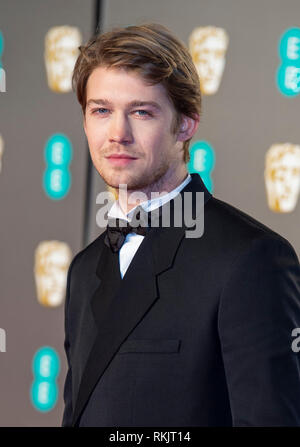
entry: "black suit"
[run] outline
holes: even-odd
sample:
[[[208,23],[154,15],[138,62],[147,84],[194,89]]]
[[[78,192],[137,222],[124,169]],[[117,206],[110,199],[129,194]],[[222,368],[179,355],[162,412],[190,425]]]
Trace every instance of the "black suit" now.
[[[65,313],[65,347],[69,367],[64,390],[65,408],[62,426],[103,426],[300,426],[300,356],[291,349],[293,328],[300,327],[300,265],[294,250],[287,240],[254,219],[228,204],[213,197],[206,189],[199,175],[192,173],[192,181],[181,191],[202,191],[205,195],[205,233],[198,239],[186,238],[184,228],[152,228],[143,241],[122,280],[119,272],[118,253],[114,254],[104,243],[105,232],[75,257],[69,269]]]

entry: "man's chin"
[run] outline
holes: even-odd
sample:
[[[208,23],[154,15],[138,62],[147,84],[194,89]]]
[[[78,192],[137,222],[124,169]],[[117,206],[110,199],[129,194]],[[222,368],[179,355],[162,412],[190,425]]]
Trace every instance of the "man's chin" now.
[[[114,189],[119,190],[120,186],[122,185],[121,189],[128,189],[126,190],[134,189],[134,190],[138,189],[143,186],[142,185],[143,182],[138,179],[132,179],[132,176],[121,174],[120,175],[106,176],[102,176],[103,179],[107,185]]]
[[[102,178],[109,187],[119,190],[121,185],[126,185],[120,188],[129,191],[141,191],[147,189],[151,185],[159,180],[164,174],[166,170],[156,171],[156,175],[150,176],[146,172],[138,173],[123,172],[117,173],[105,173],[105,175],[100,174]]]

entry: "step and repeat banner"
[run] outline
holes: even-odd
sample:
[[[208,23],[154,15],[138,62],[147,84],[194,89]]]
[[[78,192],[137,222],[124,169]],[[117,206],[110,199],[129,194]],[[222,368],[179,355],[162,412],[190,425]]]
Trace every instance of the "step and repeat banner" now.
[[[71,88],[71,77],[80,44],[88,40],[96,28],[106,31],[115,26],[157,22],[169,27],[188,47],[198,71],[203,97],[203,109],[199,129],[191,144],[188,172],[198,172],[213,195],[244,211],[287,238],[300,256],[300,210],[299,199],[300,177],[300,24],[295,23],[295,17],[300,17],[300,4],[298,0],[253,0],[249,2],[234,0],[154,0],[109,0],[105,1],[57,0],[0,0],[0,203],[1,207],[0,330],[0,426],[61,426],[63,407],[63,387],[67,368],[64,350],[64,306],[67,270],[74,255],[103,231],[96,222],[98,192],[106,190],[106,185],[92,166],[82,125],[81,109]]]

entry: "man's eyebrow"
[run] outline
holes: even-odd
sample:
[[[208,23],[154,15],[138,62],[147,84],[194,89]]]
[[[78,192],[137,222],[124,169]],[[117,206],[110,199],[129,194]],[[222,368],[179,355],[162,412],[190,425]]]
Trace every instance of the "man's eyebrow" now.
[[[153,101],[146,101],[134,100],[127,104],[127,105],[129,108],[134,107],[139,107],[150,106],[157,109],[157,110],[161,110],[161,107],[157,102]],[[107,106],[111,105],[110,101],[105,99],[89,99],[87,102],[87,107],[91,104],[93,103],[99,105],[103,105]]]
[[[88,99],[86,106],[88,106],[93,103],[97,104],[98,105],[110,105],[110,102],[108,100],[102,99],[90,99],[89,101]]]
[[[128,104],[130,108],[131,107],[137,107],[150,106],[156,108],[157,110],[161,110],[161,107],[157,102],[153,101],[140,101],[137,100],[133,101]]]

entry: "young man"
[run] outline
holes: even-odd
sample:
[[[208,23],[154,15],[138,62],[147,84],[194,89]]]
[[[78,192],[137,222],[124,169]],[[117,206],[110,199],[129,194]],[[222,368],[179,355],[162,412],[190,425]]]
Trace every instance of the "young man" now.
[[[74,70],[74,83],[84,116],[84,127],[94,165],[105,182],[119,194],[108,216],[131,222],[137,210],[148,212],[174,210],[176,199],[181,197],[184,204],[186,192],[192,196],[189,213],[199,217],[198,198],[202,193],[204,208],[204,232],[198,237],[186,237],[186,224],[141,228],[108,228],[96,240],[75,256],[69,269],[65,310],[65,348],[69,366],[64,389],[65,407],[62,426],[300,426],[300,358],[292,349],[292,330],[300,325],[300,266],[295,252],[288,241],[251,217],[211,195],[197,174],[187,174],[188,144],[198,128],[201,100],[198,75],[187,50],[163,25],[147,24],[117,29],[99,36],[82,48]],[[132,193],[143,193],[146,200],[133,200]],[[163,193],[160,199],[152,198],[151,192]]]

